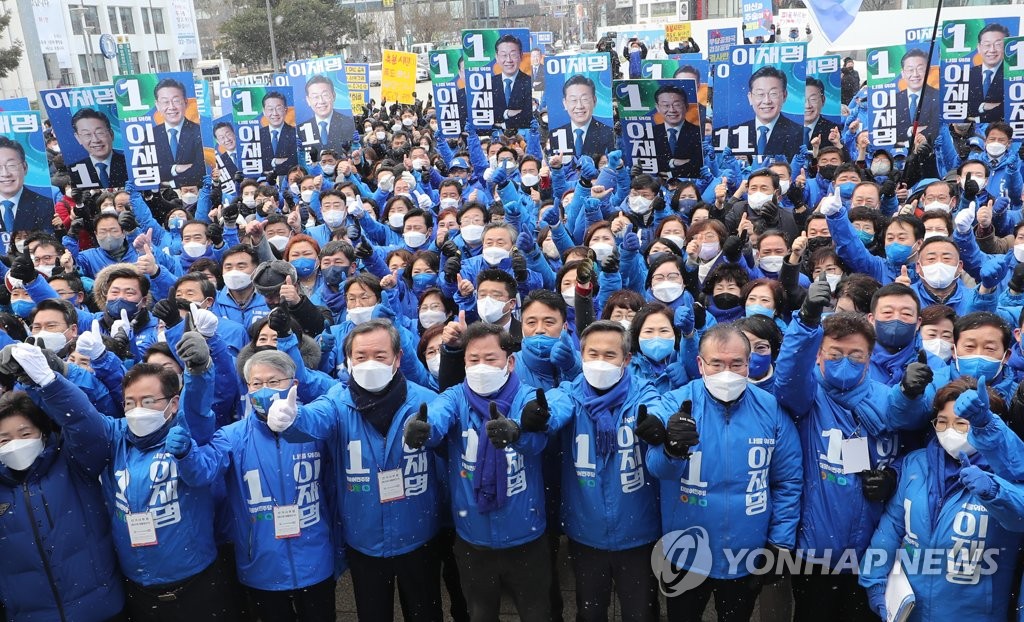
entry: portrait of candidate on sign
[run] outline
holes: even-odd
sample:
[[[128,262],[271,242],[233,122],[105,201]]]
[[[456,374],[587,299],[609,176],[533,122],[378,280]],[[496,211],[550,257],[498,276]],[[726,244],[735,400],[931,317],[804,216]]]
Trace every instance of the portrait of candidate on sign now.
[[[75,186],[84,189],[122,187],[128,178],[127,170],[113,86],[81,87],[43,91],[40,95]]]

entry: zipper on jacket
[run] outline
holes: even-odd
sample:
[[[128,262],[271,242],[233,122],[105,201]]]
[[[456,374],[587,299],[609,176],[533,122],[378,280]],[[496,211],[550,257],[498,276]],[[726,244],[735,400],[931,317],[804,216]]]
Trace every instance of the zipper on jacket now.
[[[283,472],[283,464],[281,456],[281,452],[280,435],[275,434],[275,439],[279,478],[282,494],[286,491]],[[285,538],[285,545],[287,550],[293,585],[293,589],[298,589],[296,572],[291,542],[291,538]],[[296,499],[296,507],[298,503],[298,499]]]
[[[27,482],[23,482],[23,492],[30,521],[37,549],[45,571],[49,585],[53,594],[60,619],[63,621],[67,620],[64,610],[63,604],[58,591],[52,569],[44,548],[41,536],[32,507],[31,496]]]

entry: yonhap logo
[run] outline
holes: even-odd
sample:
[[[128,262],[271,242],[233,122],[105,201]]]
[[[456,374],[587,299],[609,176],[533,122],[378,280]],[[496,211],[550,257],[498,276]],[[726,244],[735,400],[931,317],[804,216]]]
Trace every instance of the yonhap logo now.
[[[686,529],[669,532],[656,542],[651,555],[651,566],[655,575],[659,580],[659,587],[664,595],[671,598],[680,595],[701,585],[711,572],[712,556],[707,532],[703,527],[695,526]]]

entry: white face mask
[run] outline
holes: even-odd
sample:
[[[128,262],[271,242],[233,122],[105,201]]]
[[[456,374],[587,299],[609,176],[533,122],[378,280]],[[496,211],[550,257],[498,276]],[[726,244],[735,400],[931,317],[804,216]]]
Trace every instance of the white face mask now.
[[[391,128],[393,133],[401,130],[403,126],[400,122],[395,122],[397,123],[392,124]]]
[[[780,190],[783,195],[788,193],[791,186],[791,182],[787,179],[788,180],[780,180]]]
[[[828,284],[832,293],[834,293],[838,285],[842,278],[842,275],[838,275],[830,274],[826,273],[826,281]]]
[[[1018,244],[1014,246],[1013,250],[1014,252],[1014,256],[1017,261],[1024,263],[1024,244]]]
[[[563,299],[568,306],[573,307],[575,302],[575,287],[570,287],[565,289],[561,293]]]
[[[321,169],[324,174],[330,176],[334,174],[336,170],[336,165],[326,164],[321,165]]]
[[[448,209],[454,209],[458,208],[459,201],[455,198],[448,197],[440,199],[439,205],[441,210]]]
[[[958,432],[954,428],[950,427],[941,432],[936,432],[936,437],[941,447],[953,458],[959,460],[959,453],[963,452],[970,456],[976,453],[976,448],[971,445],[968,441],[968,434]]]
[[[435,379],[439,376],[439,371],[441,355],[438,353],[433,356],[426,359],[426,366],[428,370]]]
[[[386,136],[386,132],[382,131],[376,131],[375,136],[378,141],[382,141],[385,140]]]
[[[873,161],[871,165],[871,170],[872,174],[878,176],[882,175],[886,175],[890,172],[891,168],[890,164],[884,160],[878,161]]]
[[[727,370],[711,375],[705,375],[703,378],[705,386],[711,395],[723,402],[730,402],[734,401],[740,397],[746,389],[748,382],[748,378]]]
[[[459,231],[463,239],[468,243],[474,244],[479,243],[482,237],[484,226],[472,224],[473,225],[463,225]]]
[[[506,259],[510,256],[510,252],[504,248],[493,246],[483,249],[481,254],[485,262],[492,266],[496,266]]]
[[[764,256],[759,259],[760,267],[767,272],[774,273],[780,272],[784,262],[784,256]]]
[[[592,244],[590,248],[595,252],[596,258],[599,263],[603,263],[606,259],[612,255],[614,248],[611,244],[599,242]]]
[[[498,368],[485,364],[478,364],[466,368],[466,381],[470,389],[475,393],[481,396],[488,396],[498,392],[505,384],[509,376],[509,366],[507,362],[503,368]]]
[[[125,417],[129,430],[138,437],[144,437],[160,429],[166,421],[165,410],[158,410],[145,408],[140,406],[125,412]]]
[[[772,199],[772,195],[770,194],[759,192],[748,193],[747,201],[749,206],[756,211],[760,209]]]
[[[623,367],[614,365],[605,361],[588,361],[582,363],[582,368],[586,381],[594,388],[598,390],[604,390],[609,388],[616,384],[622,377],[624,372]]]
[[[207,244],[199,242],[189,242],[182,245],[182,252],[189,257],[194,258],[201,257],[207,250]]]
[[[618,321],[622,327],[628,331],[631,327],[631,320],[629,319],[620,319]]]
[[[41,344],[43,348],[55,352],[61,350],[67,343],[67,339],[63,332],[53,332],[42,330],[34,335],[37,345]]]
[[[989,156],[993,158],[998,158],[1005,154],[1007,150],[1007,146],[1005,144],[997,142],[987,142],[986,145],[986,151]]]
[[[676,235],[664,235],[663,233],[662,237],[671,241],[681,250],[685,249],[685,240],[683,237]]]
[[[352,308],[351,307],[347,309],[347,319],[355,325],[358,325],[366,322],[370,320],[377,305],[364,307]]]
[[[310,203],[314,195],[314,190],[303,190],[300,194],[301,200],[305,203]]]
[[[639,195],[631,195],[628,199],[628,205],[633,212],[639,214],[645,214],[651,210],[653,200]]]
[[[721,251],[720,243],[716,241],[717,242],[708,242],[702,243],[699,251],[698,252],[698,257],[702,260],[709,261],[717,256]]]
[[[671,282],[662,282],[652,286],[652,293],[655,298],[664,303],[670,303],[678,299],[683,293],[683,288],[682,284]]]
[[[949,237],[945,232],[937,231],[926,231],[924,238],[926,240],[933,237]]]
[[[272,236],[267,238],[268,242],[278,250],[282,252],[287,245],[289,240],[289,236]]]
[[[403,238],[407,246],[411,248],[417,248],[423,245],[427,240],[426,234],[416,231],[408,231],[403,234]]]
[[[419,321],[424,328],[429,328],[443,323],[447,318],[447,314],[441,310],[421,310],[419,313]]]
[[[948,362],[952,356],[953,348],[953,344],[943,339],[937,338],[922,340],[922,348],[926,351],[931,353],[940,358],[944,362]]]
[[[15,439],[8,442],[0,448],[0,463],[15,471],[24,471],[29,468],[44,449],[44,444],[42,438],[23,439]]]
[[[406,127],[410,127],[414,124],[415,120],[411,117],[407,117],[402,119],[402,125]]]
[[[230,290],[239,290],[244,289],[250,285],[252,281],[250,274],[239,270],[231,270],[223,274],[223,279],[226,287]]]
[[[987,178],[978,176],[972,174],[972,181],[976,182],[978,186],[979,190],[984,189],[987,183]],[[966,176],[965,176],[959,180],[960,189],[964,189],[964,184],[966,181]]]
[[[956,266],[952,266],[942,263],[937,263],[922,267],[922,277],[929,286],[938,289],[943,289],[951,285],[956,278],[958,270]]]
[[[490,297],[480,297],[477,302],[477,308],[478,314],[484,322],[493,323],[497,323],[505,314],[505,308],[507,303]]]
[[[391,212],[388,217],[388,223],[391,227],[396,229],[401,228],[404,224],[405,217],[405,213],[397,213]]]
[[[197,202],[198,196],[196,193],[185,193],[181,195],[182,202],[186,205],[192,205]]]
[[[346,218],[346,212],[343,210],[331,210],[329,211],[323,211],[323,218],[326,225],[333,229],[338,227],[343,224]]]
[[[378,392],[384,388],[389,384],[396,373],[396,369],[392,365],[388,365],[377,361],[368,361],[354,365],[349,362],[349,371],[353,380],[361,387],[366,390],[372,392]]]
[[[296,183],[290,183],[288,187],[290,192],[294,195],[300,195],[301,193],[299,185]]]
[[[248,208],[254,208],[256,205],[256,200],[253,198],[246,198],[242,200],[243,205],[247,207]]]
[[[429,162],[421,158],[412,160],[412,165],[414,170],[420,171],[426,168]]]
[[[56,267],[56,265],[37,265],[36,270],[48,278],[52,276],[53,271]]]
[[[951,213],[951,204],[940,201],[932,201],[927,203],[923,207],[924,212],[933,211],[939,211],[947,213]]]
[[[521,180],[522,184],[527,187],[533,187],[538,185],[540,181],[540,176],[533,174],[521,174]]]

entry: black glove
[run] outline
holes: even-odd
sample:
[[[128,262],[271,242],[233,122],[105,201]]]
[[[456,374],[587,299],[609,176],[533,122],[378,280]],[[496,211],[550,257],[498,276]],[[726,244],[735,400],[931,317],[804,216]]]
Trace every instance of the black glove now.
[[[178,306],[175,300],[169,298],[160,300],[154,304],[151,313],[160,320],[162,320],[167,328],[175,326],[181,322],[181,317]]]
[[[14,378],[23,374],[23,370],[21,366],[13,356],[13,352],[14,344],[9,344],[0,351],[0,374]]]
[[[118,217],[118,221],[123,231],[127,233],[135,230],[138,226],[137,220],[131,211],[124,211]]]
[[[703,330],[706,325],[707,315],[707,311],[705,306],[698,302],[694,302],[693,306],[694,318],[694,328],[697,330]]]
[[[774,225],[778,223],[779,210],[779,206],[774,200],[770,200],[763,205],[758,212],[761,218],[764,223]]]
[[[666,437],[665,450],[668,455],[677,458],[689,458],[690,454],[689,449],[699,443],[699,436],[695,421],[692,417],[692,403],[688,400],[681,405],[680,410],[671,417],[666,428]]]
[[[68,196],[73,199],[76,204],[82,204],[83,193],[82,189],[76,187],[72,187],[70,191]]]
[[[727,261],[734,263],[739,261],[741,253],[747,242],[748,235],[745,229],[739,236],[730,236],[726,241],[722,248],[722,252]]]
[[[1014,269],[1008,285],[1009,289],[1018,293],[1024,293],[1024,263],[1018,263]]]
[[[11,264],[10,273],[11,277],[19,280],[26,284],[32,282],[38,275],[31,258],[26,250],[25,252],[17,255]]]
[[[404,444],[415,450],[420,448],[426,443],[429,438],[431,430],[428,420],[428,412],[426,403],[421,403],[417,417],[408,420],[405,426],[404,435]]]
[[[636,436],[651,446],[658,446],[663,444],[666,439],[666,428],[659,418],[648,414],[647,406],[642,404],[638,408],[638,413],[634,430]]]
[[[269,171],[265,174],[265,178],[268,185],[273,186],[277,186],[278,177],[275,171]]]
[[[871,501],[882,502],[886,502],[894,494],[897,483],[897,474],[892,468],[888,467],[878,469],[866,470],[859,473],[862,483],[862,492],[865,498]]]
[[[233,226],[240,214],[240,205],[236,202],[232,202],[222,208],[222,217],[225,223],[231,223]]]
[[[901,382],[901,388],[904,394],[907,398],[912,400],[916,399],[922,395],[927,387],[933,381],[933,372],[928,363],[926,354],[923,350],[919,351],[917,361],[907,366],[904,376]]]
[[[517,282],[521,284],[526,282],[529,276],[526,259],[522,252],[517,249],[513,249],[511,256],[511,263],[513,275]]]
[[[356,258],[365,259],[372,257],[373,253],[373,248],[365,238],[360,241],[359,245],[355,249]]]
[[[291,334],[291,315],[286,304],[281,304],[270,313],[268,320],[268,326],[277,333],[279,339],[287,337]]]
[[[577,268],[577,283],[580,285],[587,285],[593,281],[594,273],[593,261],[588,258],[581,261]]]
[[[520,429],[525,432],[543,432],[547,430],[550,417],[550,413],[543,389],[536,389],[536,390],[536,398],[526,403],[522,412],[520,425]]]
[[[213,245],[213,246],[218,247],[222,245],[224,241],[224,226],[218,223],[212,223],[207,226],[207,234],[208,238]]]
[[[804,301],[800,311],[800,320],[806,326],[814,328],[820,324],[823,311],[831,302],[831,289],[827,281],[825,272],[822,272],[817,280],[812,283],[808,290]]]
[[[516,423],[500,413],[496,403],[492,401],[490,403],[490,419],[486,424],[486,433],[490,441],[494,447],[500,450],[504,450],[509,445],[515,443],[518,439],[520,434],[520,430]]]
[[[457,257],[450,257],[446,262],[444,268],[444,276],[447,283],[454,284],[458,282],[458,276],[461,270],[461,260]]]
[[[896,188],[896,181],[890,178],[885,181],[881,186],[880,190],[880,194],[882,198],[891,198],[895,196]]]
[[[453,257],[461,257],[462,253],[457,244],[454,243],[451,239],[447,239],[441,246],[440,250],[442,255],[450,258]]]
[[[76,218],[71,221],[68,231],[68,236],[73,238],[77,238],[85,227],[85,223],[83,219],[79,218]]]
[[[784,560],[789,559],[792,555],[791,551],[781,549],[772,543],[767,543],[766,548],[772,562],[772,566],[760,576],[762,585],[772,585],[782,580],[786,575],[785,568],[790,567]]]
[[[980,191],[979,183],[972,179],[972,173],[967,173],[964,185],[964,197],[969,201],[974,200]]]
[[[608,274],[612,274],[618,272],[620,267],[620,261],[618,251],[614,250],[600,265],[602,272]]]
[[[237,171],[233,176],[232,180],[236,185],[241,184],[245,180],[245,176],[241,171]]]
[[[201,334],[196,331],[188,331],[183,334],[176,347],[176,352],[180,360],[185,364],[187,369],[192,372],[198,372],[206,369],[211,362],[210,349],[205,339]]]

